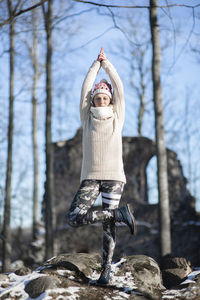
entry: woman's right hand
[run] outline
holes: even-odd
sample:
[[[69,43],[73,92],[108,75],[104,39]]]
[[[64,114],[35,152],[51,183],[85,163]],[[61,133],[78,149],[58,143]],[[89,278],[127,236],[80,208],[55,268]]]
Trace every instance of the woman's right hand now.
[[[101,62],[101,61],[106,60],[107,60],[107,58],[104,52],[104,48],[101,48],[101,50],[98,56],[97,60]]]

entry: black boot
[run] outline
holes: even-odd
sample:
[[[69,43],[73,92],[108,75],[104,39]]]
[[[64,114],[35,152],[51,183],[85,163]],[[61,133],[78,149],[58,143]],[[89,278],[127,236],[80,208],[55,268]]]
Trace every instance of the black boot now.
[[[115,221],[118,222],[122,222],[126,224],[129,228],[132,235],[136,234],[136,224],[135,219],[131,211],[129,204],[126,204],[126,205],[122,207],[115,210]]]
[[[106,284],[104,285],[108,284],[108,283],[110,279],[111,266],[112,265],[108,264],[104,266],[100,276],[98,280],[97,281],[98,284]]]

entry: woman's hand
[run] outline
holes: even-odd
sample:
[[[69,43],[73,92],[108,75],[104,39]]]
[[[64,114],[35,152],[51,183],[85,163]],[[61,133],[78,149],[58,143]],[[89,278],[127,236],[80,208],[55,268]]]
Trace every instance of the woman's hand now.
[[[104,52],[104,48],[101,48],[100,54],[98,56],[97,60],[101,62],[101,61],[106,60],[107,60],[107,58]]]

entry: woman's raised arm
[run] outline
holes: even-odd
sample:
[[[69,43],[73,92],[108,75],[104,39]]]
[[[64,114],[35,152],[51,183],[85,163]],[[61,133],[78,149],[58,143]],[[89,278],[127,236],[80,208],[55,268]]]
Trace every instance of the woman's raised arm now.
[[[81,122],[83,123],[88,115],[89,113],[90,107],[91,95],[93,84],[95,80],[99,70],[101,66],[100,61],[96,60],[97,61],[94,61],[87,74],[83,83],[81,92],[80,107],[80,114]]]
[[[119,119],[123,122],[124,120],[125,105],[124,104],[124,91],[122,82],[116,70],[113,65],[109,61],[106,56],[102,47],[101,50],[101,51],[98,57],[98,58],[101,62],[101,64],[106,73],[109,75],[113,88],[113,100],[114,110],[115,110],[117,114]]]

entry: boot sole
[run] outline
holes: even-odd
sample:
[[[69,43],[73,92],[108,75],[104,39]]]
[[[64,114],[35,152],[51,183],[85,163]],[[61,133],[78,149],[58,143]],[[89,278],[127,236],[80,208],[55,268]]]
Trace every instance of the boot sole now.
[[[131,226],[130,230],[131,228],[131,233],[132,235],[136,235],[137,230],[136,227],[136,222],[134,217],[131,211],[130,206],[128,203],[127,206],[126,204],[129,213],[131,217],[133,224],[133,229]]]

